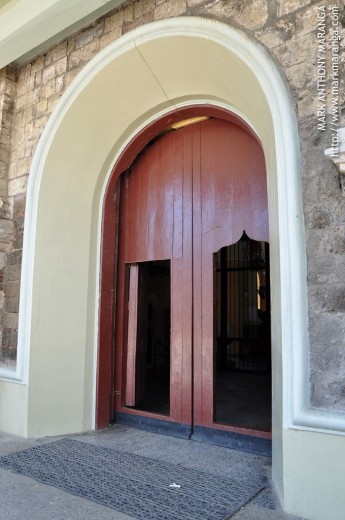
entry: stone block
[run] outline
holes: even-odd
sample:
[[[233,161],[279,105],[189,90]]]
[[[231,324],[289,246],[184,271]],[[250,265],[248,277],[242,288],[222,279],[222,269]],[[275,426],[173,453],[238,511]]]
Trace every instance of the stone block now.
[[[55,107],[61,96],[58,94],[55,95],[50,97],[47,101],[48,101],[47,106],[47,113],[50,114],[51,114]]]
[[[267,21],[268,17],[268,11],[267,0],[248,0],[245,2],[241,0],[234,0],[230,2],[219,2],[206,4],[204,9],[207,14],[215,16],[218,18],[225,18],[232,22],[234,22],[247,29],[254,30],[263,27]]]
[[[142,14],[145,15],[151,13],[153,13],[155,8],[155,4],[154,0],[141,0],[142,8]]]
[[[35,89],[27,93],[27,105],[25,108],[31,107],[29,108],[32,110],[33,105],[39,101],[40,97],[40,89]]]
[[[79,66],[72,69],[67,72],[64,76],[65,87],[69,86],[70,84],[75,78],[78,75],[82,68],[82,65],[79,65]]]
[[[122,34],[124,34],[138,27],[144,23],[148,23],[152,21],[154,21],[154,12],[151,12],[144,15],[139,19],[135,19],[131,22],[123,26],[122,30]]]
[[[0,179],[0,196],[2,197],[6,197],[8,194],[8,183],[7,179]]]
[[[122,27],[118,27],[112,31],[105,34],[99,39],[99,45],[100,49],[102,49],[111,43],[115,40],[122,35]]]
[[[345,350],[343,344],[343,339],[345,336],[345,313],[326,313],[318,314],[310,319],[310,328],[311,350],[310,358],[311,370],[311,402],[313,406],[336,410],[345,410],[345,383],[344,379],[345,367]]]
[[[5,308],[7,312],[14,313],[18,313],[19,309],[19,299],[18,297],[12,298],[7,298],[6,296],[5,301]]]
[[[6,268],[6,276],[9,281],[19,281],[21,276],[21,266],[19,265],[14,265],[16,266],[11,266]],[[0,259],[0,268],[1,266],[1,257]]]
[[[134,17],[134,8],[133,4],[129,4],[124,10],[123,15],[123,19],[124,23],[128,23],[132,21]]]
[[[22,219],[24,219],[26,203],[26,196],[20,196],[14,197],[13,202],[13,216],[15,220]]]
[[[25,126],[27,123],[31,123],[33,119],[33,106],[29,106],[29,107],[23,110],[23,121],[22,121]]]
[[[15,367],[16,359],[16,351],[17,353],[16,347],[12,347],[6,348],[8,347],[1,347],[0,352],[0,360],[1,366],[8,367]],[[1,337],[1,342],[2,340],[2,335]]]
[[[331,225],[331,216],[329,212],[325,209],[321,207],[315,207],[310,210],[306,215],[306,225],[312,228],[319,229],[323,229]]]
[[[205,0],[187,0],[187,5],[190,9],[192,7],[198,6],[204,3]]]
[[[32,157],[33,155],[33,150],[32,146],[29,146],[25,148],[24,153],[24,157]]]
[[[56,75],[60,75],[65,73],[67,69],[67,56],[66,56],[62,58],[55,63]]]
[[[186,12],[187,7],[186,0],[170,0],[167,2],[157,6],[155,10],[155,19],[157,20],[161,19],[180,15]]]
[[[25,141],[27,141],[31,140],[32,136],[33,128],[33,121],[28,122],[30,123],[25,124],[24,129],[24,136]],[[17,158],[18,160],[24,156],[26,155],[23,152],[20,157],[18,156]],[[17,172],[17,167],[16,170],[15,176],[19,176],[19,174]],[[22,139],[19,141],[24,144]]]
[[[4,317],[4,327],[10,329],[15,329],[15,331],[18,327],[18,313],[6,313]]]
[[[2,346],[7,349],[12,348],[12,349],[16,348],[17,344],[17,330],[15,329],[4,328],[3,330],[2,339]]]
[[[26,157],[17,161],[16,172],[16,177],[20,177],[24,175],[27,175],[29,172],[31,164],[31,159],[30,157]]]
[[[61,93],[63,93],[62,92],[64,88],[64,77],[65,76],[61,75],[56,78],[55,89],[55,93],[53,94]]]
[[[295,35],[293,38],[282,45],[274,48],[274,53],[280,62],[284,69],[300,63],[314,63],[316,54],[317,42],[316,32],[315,32],[300,36]]]
[[[15,104],[15,107],[17,111],[24,110],[27,106],[27,93],[26,93],[17,97]]]
[[[11,178],[16,177],[17,165],[17,156],[21,155],[18,151],[18,149],[17,149],[15,154],[12,154],[11,161],[8,165],[6,162],[7,167],[8,168],[3,171],[7,171],[7,179],[13,177]],[[6,177],[2,175],[1,174],[1,178],[5,179]],[[1,161],[0,164],[2,164]]]
[[[318,20],[317,15],[317,11],[318,7],[322,7],[326,5],[324,1],[320,1],[296,13],[295,18],[295,32],[300,35],[316,31],[317,27]]]
[[[56,75],[59,75],[64,74],[67,69],[67,55],[56,62],[55,65]]]
[[[10,80],[6,78],[5,83],[4,81],[3,87],[4,88],[0,89],[0,94],[5,94],[9,96],[9,97],[13,99],[14,98],[17,96],[17,82]]]
[[[33,61],[31,70],[31,74],[37,73],[39,71],[44,67],[44,63],[45,59],[43,55],[41,56],[40,56]]]
[[[102,18],[100,21],[99,19],[94,27],[94,34],[95,38],[99,38],[103,35],[104,31],[104,21]]]
[[[292,38],[294,34],[295,24],[289,20],[284,19],[279,21],[271,27],[266,27],[262,30],[255,33],[255,37],[263,44],[270,49],[285,44],[288,40]]]
[[[20,250],[16,250],[18,251],[12,251],[7,254],[7,264],[8,266],[21,265],[22,257],[22,251]]]
[[[96,53],[98,49],[98,43],[95,39],[85,46],[72,52],[69,57],[68,65],[68,69],[74,68],[82,63],[86,62],[93,58]]]
[[[61,77],[55,78],[54,78],[47,83],[39,92],[39,96],[37,100],[37,101],[49,98],[54,95],[61,91],[63,87],[63,77],[59,76]]]
[[[5,74],[5,78],[11,82],[16,82],[18,78],[18,68],[14,65],[7,65],[4,70]]]
[[[67,41],[64,41],[62,42],[51,50],[50,52],[52,61],[54,62],[61,59],[62,58],[67,55]]]
[[[12,210],[11,199],[8,199],[10,198],[2,196],[0,200],[1,200],[0,209],[0,218],[2,219],[11,220],[13,216]]]
[[[39,116],[47,112],[48,104],[48,102],[46,98],[35,105],[34,110],[35,108],[35,115],[38,116]]]
[[[297,90],[306,89],[307,86],[310,85],[315,89],[315,83],[317,79],[316,74],[316,67],[311,63],[300,63],[291,67],[287,67],[285,72],[288,80],[290,84],[293,88]]]
[[[279,17],[285,15],[290,14],[295,11],[310,4],[311,4],[312,0],[278,0],[277,13]]]
[[[9,281],[6,283],[5,292],[5,296],[9,298],[15,298],[19,297],[19,292],[20,286],[19,281]]]
[[[29,77],[25,77],[24,75],[20,75],[19,78],[17,86],[17,95],[20,96],[28,92],[34,88],[34,75],[33,75]]]
[[[143,14],[143,5],[142,1],[137,1],[134,5],[134,9],[133,18],[136,19],[140,18]]]
[[[42,80],[43,85],[47,84],[50,81],[54,78],[55,78],[56,74],[55,64],[51,64],[43,69]]]
[[[84,31],[78,34],[75,38],[75,49],[78,49],[86,45],[94,39],[94,28],[90,28],[90,29]]]
[[[339,284],[321,283],[315,286],[311,285],[308,292],[309,296],[309,303],[313,310],[314,315],[321,314],[325,312],[330,313],[345,313],[345,284]]]
[[[8,162],[10,158],[10,152],[7,146],[0,144],[0,161],[7,163],[9,163]]]
[[[13,127],[15,128],[21,125],[23,120],[23,111],[17,112],[19,111],[15,111],[13,115]]]
[[[111,16],[105,19],[104,30],[105,33],[112,31],[113,31],[117,28],[122,26],[123,24],[124,13],[122,9],[121,11],[117,12]]]
[[[0,145],[8,149],[9,153],[10,153],[10,130],[3,126],[2,129],[0,126]]]
[[[66,56],[68,57],[73,50],[75,49],[75,37],[71,37],[73,38],[69,38],[67,42],[67,49]]]
[[[316,87],[310,87],[298,92],[298,99],[297,103],[298,111],[299,118],[302,119],[309,116],[313,116],[316,114],[318,107],[318,102],[316,92]],[[316,126],[316,120],[315,123]]]
[[[0,241],[9,243],[12,239],[13,235],[13,222],[12,220],[4,219],[0,219]]]
[[[0,179],[7,179],[8,175],[8,169],[9,171],[8,163],[0,160]]]
[[[14,196],[20,194],[25,194],[27,190],[27,188],[28,176],[26,175],[21,177],[20,177],[10,180],[8,184],[8,192],[9,196]]]

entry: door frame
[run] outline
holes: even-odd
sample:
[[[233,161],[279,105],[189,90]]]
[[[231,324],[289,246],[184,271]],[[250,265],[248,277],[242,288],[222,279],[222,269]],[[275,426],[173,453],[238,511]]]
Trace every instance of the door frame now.
[[[113,168],[105,193],[102,217],[102,231],[101,254],[99,328],[99,341],[97,375],[96,402],[96,428],[104,428],[113,420],[114,412],[113,398],[114,376],[115,339],[114,339],[116,308],[116,294],[117,290],[116,283],[118,246],[119,203],[118,181],[121,174],[129,168],[137,156],[151,140],[172,124],[183,119],[200,116],[206,116],[213,117],[234,123],[243,128],[261,144],[259,139],[252,129],[240,117],[221,107],[208,104],[181,107],[166,114],[144,127],[128,144],[122,152]],[[230,426],[226,430],[240,433],[243,429]],[[270,434],[265,434],[260,437],[270,438]]]

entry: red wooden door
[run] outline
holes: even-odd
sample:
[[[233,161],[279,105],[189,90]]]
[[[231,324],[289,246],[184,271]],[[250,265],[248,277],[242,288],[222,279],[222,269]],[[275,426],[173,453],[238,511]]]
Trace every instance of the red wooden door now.
[[[210,119],[166,134],[147,147],[121,179],[119,254],[116,326],[115,407],[117,411],[159,418],[159,415],[134,408],[141,395],[139,375],[146,351],[139,348],[137,336],[148,309],[143,310],[138,287],[140,275],[137,268],[153,261],[169,261],[171,290],[170,377],[170,405],[169,416],[163,419],[178,423],[211,427],[214,423],[214,377],[215,341],[213,317],[214,283],[213,258],[218,250],[239,240],[244,230],[252,239],[268,241],[267,201],[264,156],[256,138],[235,124],[217,119]]]

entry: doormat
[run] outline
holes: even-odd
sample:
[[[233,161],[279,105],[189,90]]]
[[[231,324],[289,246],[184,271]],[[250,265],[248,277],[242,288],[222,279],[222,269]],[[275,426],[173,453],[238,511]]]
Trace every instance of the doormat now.
[[[180,520],[224,520],[229,518],[255,496],[264,488],[261,482],[243,483],[175,465],[105,447],[95,445],[70,439],[64,439],[0,457],[0,467],[9,471],[32,478],[40,482],[116,510],[138,519]]]

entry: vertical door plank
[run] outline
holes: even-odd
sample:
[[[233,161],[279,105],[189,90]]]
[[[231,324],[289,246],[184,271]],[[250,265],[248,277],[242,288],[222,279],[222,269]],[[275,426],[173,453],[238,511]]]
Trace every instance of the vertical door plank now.
[[[192,327],[193,319],[193,303],[192,299],[193,291],[192,275],[193,265],[193,244],[192,221],[193,209],[192,198],[193,194],[192,175],[193,153],[193,127],[186,127],[183,132],[175,132],[177,136],[180,133],[181,139],[179,146],[184,150],[183,165],[181,166],[183,195],[182,200],[182,254],[181,258],[174,260],[179,262],[180,273],[179,278],[175,278],[176,284],[172,289],[178,291],[176,294],[176,307],[178,307],[180,325],[181,339],[175,342],[180,350],[177,360],[176,369],[179,365],[181,385],[180,397],[181,401],[181,422],[185,424],[192,424],[193,400],[192,386],[193,384],[193,331]]]
[[[191,231],[191,224],[185,222],[185,215],[191,215],[191,187],[185,188],[185,179],[190,179],[191,159],[187,168],[185,164],[185,154],[184,133],[174,132],[164,136],[147,148],[134,163],[124,182],[124,201],[120,209],[119,281],[117,323],[122,320],[123,328],[116,336],[116,377],[122,378],[121,393],[124,397],[117,396],[116,401],[118,411],[134,402],[139,391],[139,379],[134,372],[139,363],[133,360],[135,332],[132,330],[139,325],[131,318],[133,310],[122,312],[121,307],[133,289],[126,284],[126,265],[133,263],[169,259],[171,263],[171,331],[170,344],[171,360],[170,377],[171,389],[170,420],[191,424],[192,397],[191,393],[192,347],[191,333],[192,313],[190,276],[192,260],[192,239],[185,234]],[[121,373],[120,364],[125,367]],[[141,316],[143,311],[137,309]],[[128,330],[128,340],[125,339]]]
[[[137,379],[136,370],[137,358],[138,320],[138,292],[139,270],[139,266],[136,264],[131,264],[129,272],[129,290],[128,313],[128,326],[127,349],[126,372],[126,383],[125,405],[128,406],[136,406],[136,385]]]
[[[202,272],[202,217],[201,194],[201,143],[200,139],[201,125],[197,124],[191,127],[193,134],[193,161],[192,170],[193,192],[193,213],[192,217],[193,231],[193,318],[193,384],[194,396],[193,403],[194,407],[193,418],[195,424],[203,425],[203,413],[205,409],[209,407],[211,402],[210,395],[204,402],[203,397],[203,375],[206,374],[202,347],[203,333],[202,298],[203,289]]]
[[[213,255],[223,247],[237,242],[245,229],[250,237],[256,240],[268,240],[267,197],[265,165],[262,149],[254,137],[233,123],[211,119],[200,124],[200,151],[195,150],[195,165],[193,162],[193,217],[194,323],[194,418],[197,425],[212,427],[214,420],[214,385],[215,377],[216,341],[214,326],[214,278]]]
[[[147,148],[133,165],[124,187],[120,212],[120,234],[116,329],[116,379],[122,379],[121,390],[124,400],[120,395],[115,399],[119,410],[124,403],[136,402],[134,331],[138,324],[133,317],[134,310],[126,311],[126,298],[132,301],[132,274],[128,285],[125,274],[127,264],[162,259],[171,259],[171,420],[188,424],[192,422],[205,426],[212,426],[213,422],[215,336],[213,319],[214,283],[213,255],[218,250],[239,240],[244,230],[255,240],[268,240],[267,194],[264,155],[257,140],[235,124],[219,120],[211,119],[164,135]],[[120,388],[117,381],[115,389]]]

